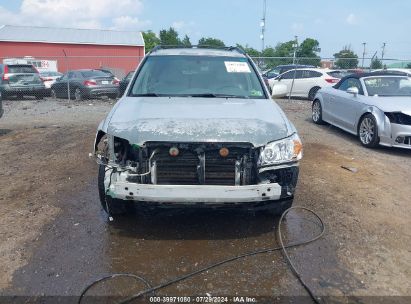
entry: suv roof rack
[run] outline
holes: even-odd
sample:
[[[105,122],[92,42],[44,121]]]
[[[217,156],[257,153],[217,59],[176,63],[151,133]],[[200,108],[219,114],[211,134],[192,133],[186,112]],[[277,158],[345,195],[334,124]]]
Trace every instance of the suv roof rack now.
[[[230,51],[236,51],[240,53],[241,54],[246,55],[246,52],[242,49],[238,47],[234,46],[223,47],[219,47],[206,45],[194,45],[190,46],[176,45],[156,45],[149,53],[149,54],[157,51],[163,49],[174,49],[179,48],[196,49],[214,49]]]

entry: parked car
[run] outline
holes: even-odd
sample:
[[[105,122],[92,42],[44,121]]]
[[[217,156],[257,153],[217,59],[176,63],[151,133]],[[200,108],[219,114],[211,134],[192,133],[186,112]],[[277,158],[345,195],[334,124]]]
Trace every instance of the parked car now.
[[[0,118],[3,116],[4,112],[3,106],[2,103],[2,94],[0,91]]]
[[[269,80],[271,90],[273,90],[273,87],[279,84],[286,85],[288,91],[287,96],[290,95],[291,87],[292,89],[291,96],[300,97],[304,97],[313,100],[316,93],[320,88],[324,87],[331,86],[337,83],[340,79],[334,77],[328,74],[330,70],[311,68],[306,68],[300,69],[291,70],[280,75],[273,79]]]
[[[55,80],[63,76],[63,74],[59,72],[50,71],[46,71],[44,72],[40,72],[40,77],[44,84],[46,88],[47,89],[51,89],[51,85],[57,81]]]
[[[288,65],[280,65],[270,70],[263,73],[263,77],[267,79],[271,79],[276,77],[290,70],[302,68],[315,68],[315,66],[310,65],[290,64]]]
[[[312,118],[315,123],[319,124],[326,122],[336,126],[348,132],[358,136],[362,145],[372,148],[379,145],[411,149],[411,79],[404,73],[375,72],[348,76],[344,78],[335,86],[321,89],[317,94],[312,106]]]
[[[32,65],[26,64],[0,64],[0,91],[4,99],[10,96],[16,96],[21,99],[25,96],[33,96],[38,99],[42,99],[46,95],[46,90],[45,86],[42,81],[37,70]]]
[[[298,163],[302,156],[302,145],[295,128],[277,104],[273,102],[251,58],[238,48],[213,49],[157,47],[147,55],[134,75],[126,92],[99,126],[97,131],[94,154],[99,165],[98,185],[101,205],[109,214],[123,213],[134,203],[154,207],[197,206],[213,208],[226,207],[259,210],[266,209],[278,214],[291,207],[298,176]]]
[[[110,98],[116,98],[118,94],[118,81],[112,76],[99,70],[85,69],[77,70],[67,72],[60,78],[56,79],[55,83],[51,85],[51,96],[54,98],[68,98],[68,90],[70,90],[70,98],[73,98],[78,101],[89,98],[94,98],[103,96],[107,96]]]
[[[124,93],[127,87],[133,76],[134,72],[135,71],[130,71],[119,83],[119,96],[122,96]]]

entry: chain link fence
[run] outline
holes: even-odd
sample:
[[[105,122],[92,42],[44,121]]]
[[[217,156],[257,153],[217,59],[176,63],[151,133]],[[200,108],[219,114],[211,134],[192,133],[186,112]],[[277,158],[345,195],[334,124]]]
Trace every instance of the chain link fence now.
[[[69,56],[47,57],[16,57],[11,54],[6,57],[0,57],[0,89],[4,98],[22,99],[31,96],[39,99],[50,97],[59,99],[82,100],[101,98],[108,98],[115,99],[122,95],[128,84],[131,75],[143,58],[135,56]],[[373,58],[315,58],[271,57],[252,57],[262,73],[281,65],[297,64],[321,68],[349,70],[367,70],[383,68],[411,68],[411,60],[386,59],[377,61]],[[35,67],[30,69],[27,65]]]

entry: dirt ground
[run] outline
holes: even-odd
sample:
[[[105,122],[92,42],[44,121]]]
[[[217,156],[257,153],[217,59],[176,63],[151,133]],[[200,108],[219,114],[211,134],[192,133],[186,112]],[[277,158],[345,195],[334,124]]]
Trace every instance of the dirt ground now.
[[[26,99],[4,101],[5,115],[0,120],[0,265],[0,289],[2,295],[79,295],[82,289],[94,279],[109,273],[126,272],[139,274],[156,284],[231,256],[258,249],[276,246],[275,230],[279,220],[263,215],[229,211],[176,211],[138,214],[108,222],[104,213],[100,210],[96,185],[97,166],[87,155],[91,152],[97,124],[112,107],[112,101],[91,101],[79,103],[47,99],[41,102]],[[386,148],[371,150],[363,148],[355,137],[331,126],[317,126],[310,121],[310,102],[305,100],[278,100],[279,104],[297,127],[304,143],[304,154],[295,204],[313,209],[322,217],[326,226],[326,234],[317,242],[290,250],[291,257],[304,278],[317,295],[343,302],[345,297],[375,304],[377,297],[390,297],[389,302],[407,303],[411,296],[411,203],[411,151]],[[162,295],[231,295],[270,296],[307,295],[293,276],[279,252],[249,258],[223,266],[161,290]],[[318,226],[304,212],[294,211],[289,216],[284,228],[288,239],[303,239],[318,232]],[[355,168],[355,173],[340,166]]]

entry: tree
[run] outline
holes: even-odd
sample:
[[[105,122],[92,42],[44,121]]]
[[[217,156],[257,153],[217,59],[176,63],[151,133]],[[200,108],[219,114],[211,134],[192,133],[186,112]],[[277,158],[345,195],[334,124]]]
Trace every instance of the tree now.
[[[271,57],[269,58],[264,59],[265,65],[265,69],[269,69],[278,66],[278,65],[289,64],[293,62],[292,58],[294,49],[293,48],[294,41],[290,41],[282,43],[278,43],[274,48],[269,46],[270,47],[265,48],[262,53],[262,57]]]
[[[177,31],[173,28],[171,27],[167,30],[164,29],[160,31],[160,41],[161,45],[166,45],[170,46],[181,45],[182,43],[178,36],[179,36]]]
[[[219,47],[225,47],[225,45],[223,41],[215,38],[207,37],[209,38],[201,38],[198,42],[198,46],[202,46]]]
[[[257,50],[253,48],[248,45],[243,46],[240,44],[236,44],[236,48],[237,47],[241,49],[251,57],[260,57],[261,55],[261,53]]]
[[[319,43],[316,39],[310,38],[306,38],[300,45],[296,54],[298,58],[302,58],[298,60],[299,65],[300,64],[304,64],[318,66],[320,65],[321,59],[317,54],[318,51],[319,53]]]
[[[190,39],[186,34],[185,36],[181,43],[182,43],[182,45],[186,47],[190,47],[192,45],[190,41]]]
[[[348,69],[357,68],[359,62],[358,60],[358,56],[351,50],[350,46],[345,46],[342,50],[335,54],[334,53],[335,60],[336,58],[335,65],[336,67],[344,69]]]
[[[377,59],[379,58],[377,57],[371,61],[371,63],[370,68],[373,69],[381,69],[383,68],[383,64],[381,60]]]
[[[278,43],[274,49],[273,57],[293,57],[294,48],[293,46],[295,43],[295,41],[293,40],[282,43]],[[269,48],[263,51],[266,52],[266,50],[270,52]]]
[[[161,43],[160,39],[157,37],[155,33],[150,30],[146,32],[144,32],[142,33],[145,44],[145,47],[146,53],[150,52],[153,48]]]

